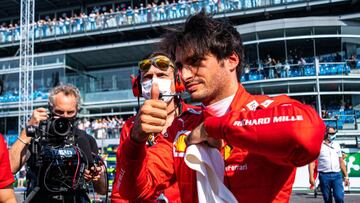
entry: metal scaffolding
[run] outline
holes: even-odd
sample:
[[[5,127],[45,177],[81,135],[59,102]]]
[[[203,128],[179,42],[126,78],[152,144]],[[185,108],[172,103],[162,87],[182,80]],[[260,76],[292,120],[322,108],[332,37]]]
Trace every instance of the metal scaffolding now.
[[[25,127],[28,120],[31,114],[33,106],[33,69],[34,61],[33,57],[34,51],[34,30],[35,0],[21,0],[20,17],[20,42],[19,65],[19,114],[18,131],[20,136],[21,130]]]

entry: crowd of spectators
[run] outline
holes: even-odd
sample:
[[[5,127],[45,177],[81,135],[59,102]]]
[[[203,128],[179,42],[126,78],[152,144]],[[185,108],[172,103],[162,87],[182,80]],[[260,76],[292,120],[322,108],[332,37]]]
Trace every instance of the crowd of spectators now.
[[[281,59],[277,59],[268,54],[266,58],[260,61],[260,63],[255,62],[251,63],[245,63],[243,70],[243,74],[241,78],[241,82],[260,80],[281,78],[298,77],[315,76],[315,68],[314,59],[310,57],[301,57],[294,59],[294,57],[290,57],[288,61]],[[360,55],[352,54],[350,58],[342,62],[336,62],[336,53],[331,56],[324,56],[320,58],[319,75],[346,75],[355,70],[360,68]],[[18,88],[15,86],[5,88],[3,95],[0,96],[0,102],[19,102],[19,97]],[[49,87],[54,86],[59,83],[59,80],[50,79],[57,82],[49,83],[46,88],[42,87],[36,87],[31,97],[35,100],[47,100]]]
[[[358,129],[358,124],[360,120],[360,111],[353,108],[353,106],[351,102],[346,102],[342,101],[338,102],[334,101],[331,101],[330,103],[323,107],[322,108],[322,117],[327,125],[334,127],[338,129]]]
[[[325,107],[322,108],[322,118],[334,119],[338,118],[338,116],[342,111],[343,113],[343,115],[354,115],[354,110],[351,102],[347,102],[341,101],[342,102],[331,101],[330,104]]]
[[[90,118],[92,119],[85,118],[81,119],[78,124],[79,129],[85,130],[88,134],[93,136],[97,139],[104,139],[119,138],[120,133],[121,129],[125,122],[123,118],[119,118],[116,116],[112,116],[114,117],[98,118]]]
[[[242,82],[248,81],[268,79],[293,77],[314,76],[316,75],[315,70],[315,66],[314,57],[291,56],[288,60],[272,58],[270,54],[267,54],[267,57],[257,62],[255,61],[251,63],[245,63],[243,70]],[[341,55],[337,54],[333,54],[322,56],[320,56],[319,61],[320,61],[319,68],[319,75],[347,75],[351,72],[349,71],[360,68],[360,55],[356,56],[354,53],[349,59],[341,59]]]
[[[224,12],[245,9],[257,8],[258,7],[303,1],[304,0],[272,0],[270,1],[264,0],[181,0],[162,0],[146,4],[141,2],[138,6],[132,7],[124,3],[115,7],[105,6],[96,6],[88,12],[81,12],[75,13],[71,16],[65,13],[56,17],[45,16],[44,18],[37,20],[34,25],[34,30],[35,38],[41,38],[72,33],[83,32],[122,26],[143,23],[149,23],[159,21],[170,20],[178,18],[182,18],[200,11],[204,10],[209,13]],[[0,28],[0,43],[6,43],[20,40],[20,25],[19,21],[5,23],[1,23]]]
[[[0,102],[18,102],[20,98],[19,95],[18,89],[7,89],[0,97]],[[47,99],[49,94],[48,91],[49,90],[44,90],[43,88],[39,88],[41,89],[34,90],[33,94],[29,97],[35,101],[38,100],[45,100]]]

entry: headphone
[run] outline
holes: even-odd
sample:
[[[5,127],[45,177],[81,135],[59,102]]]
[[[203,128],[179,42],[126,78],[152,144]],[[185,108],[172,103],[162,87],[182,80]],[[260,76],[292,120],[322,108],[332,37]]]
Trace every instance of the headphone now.
[[[133,75],[130,76],[132,85],[132,91],[134,96],[140,98],[138,97],[142,97],[141,77],[141,73],[139,69],[138,74],[136,77]],[[176,93],[180,93],[184,91],[185,91],[185,87],[183,83],[176,67],[174,69],[175,91]]]

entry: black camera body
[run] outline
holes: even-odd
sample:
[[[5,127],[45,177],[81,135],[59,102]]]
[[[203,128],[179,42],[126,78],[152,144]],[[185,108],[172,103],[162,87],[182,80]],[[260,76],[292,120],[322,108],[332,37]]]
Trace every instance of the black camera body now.
[[[72,144],[75,142],[75,137],[73,131],[74,122],[70,119],[62,117],[51,117],[47,120],[41,121],[38,126],[31,126],[31,125],[26,127],[26,133],[28,137],[32,137],[36,139],[41,139],[39,140],[44,141],[50,144],[52,143],[55,144],[67,143]]]
[[[40,122],[38,126],[33,126],[31,125],[26,127],[26,133],[28,137],[33,137],[30,149],[32,154],[31,157],[33,165],[37,169],[32,169],[38,173],[36,176],[38,180],[36,185],[51,192],[64,192],[73,191],[85,187],[83,176],[84,171],[88,164],[88,160],[83,151],[78,147],[77,138],[75,131],[74,119],[70,118],[49,116],[49,119]]]

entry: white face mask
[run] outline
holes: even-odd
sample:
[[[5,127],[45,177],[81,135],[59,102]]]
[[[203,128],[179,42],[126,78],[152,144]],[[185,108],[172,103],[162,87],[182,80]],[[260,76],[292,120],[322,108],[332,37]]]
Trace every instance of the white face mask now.
[[[153,83],[157,83],[159,87],[159,92],[163,95],[171,95],[175,94],[171,92],[171,80],[169,79],[165,79],[153,78],[152,80],[148,80],[144,82],[141,83],[142,91],[142,96],[146,99],[151,99],[151,88]],[[167,102],[171,101],[172,97],[173,96],[163,96],[161,99],[166,102]]]
[[[336,134],[332,135],[330,135],[329,138],[331,142],[335,140],[336,138]]]

